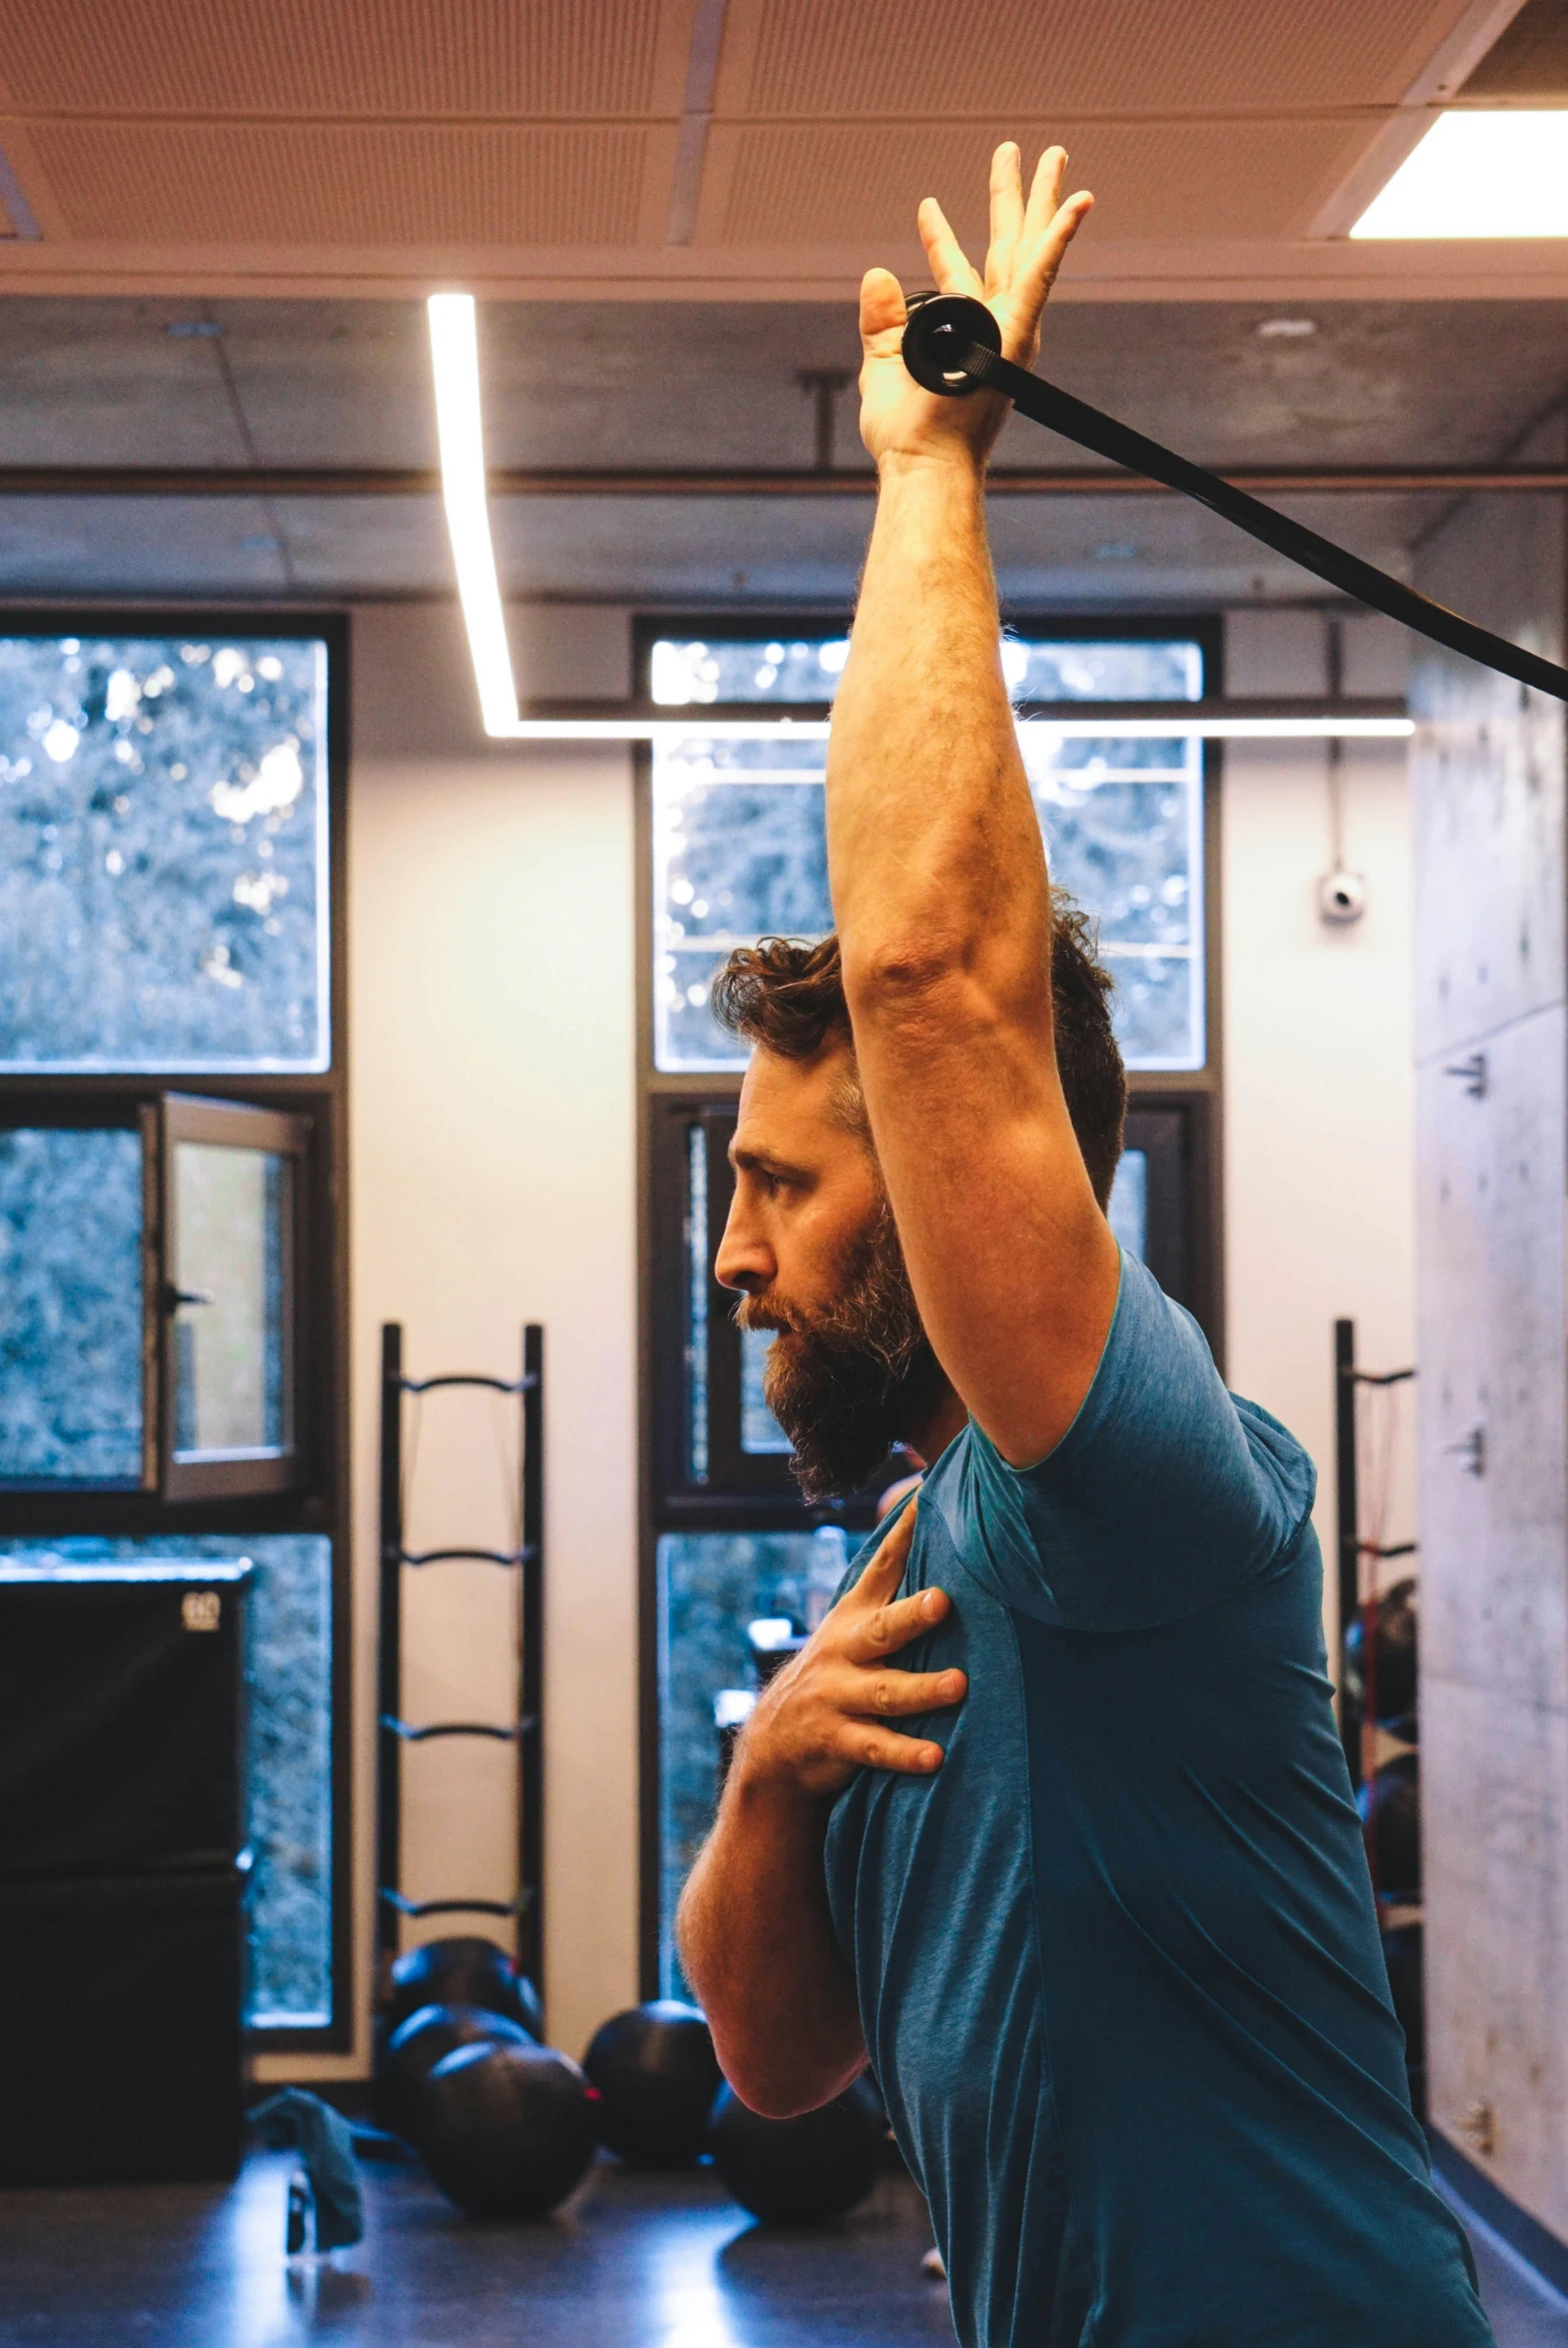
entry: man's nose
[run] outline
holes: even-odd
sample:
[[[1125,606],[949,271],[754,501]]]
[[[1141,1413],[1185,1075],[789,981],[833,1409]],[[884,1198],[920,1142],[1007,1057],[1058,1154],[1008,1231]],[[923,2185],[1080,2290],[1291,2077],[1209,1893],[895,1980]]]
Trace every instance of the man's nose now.
[[[715,1260],[715,1275],[721,1285],[751,1294],[761,1293],[775,1275],[776,1268],[771,1249],[733,1203]]]

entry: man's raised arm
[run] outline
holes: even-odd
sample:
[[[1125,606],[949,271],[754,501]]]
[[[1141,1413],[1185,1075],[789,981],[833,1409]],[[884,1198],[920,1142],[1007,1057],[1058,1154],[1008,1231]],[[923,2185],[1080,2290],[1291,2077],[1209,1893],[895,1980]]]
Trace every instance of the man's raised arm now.
[[[1043,850],[1000,669],[998,609],[984,526],[983,466],[1006,409],[988,392],[947,400],[916,387],[898,357],[906,306],[896,280],[878,269],[862,285],[861,431],[880,475],[876,518],[829,744],[826,793],[829,878],[854,1041],[869,1119],[922,1322],[943,1367],[976,1421],[1014,1465],[1038,1460],[1066,1431],[1093,1376],[1114,1309],[1119,1257],[1078,1152],[1056,1071],[1051,1008],[1051,906]],[[921,205],[920,230],[938,289],[982,297],[999,317],[1006,356],[1030,364],[1048,285],[1091,199],[1058,200],[1066,156],[1054,148],[1042,158],[1025,208],[1016,146],[998,148],[991,169],[991,242],[982,286],[933,200]]]

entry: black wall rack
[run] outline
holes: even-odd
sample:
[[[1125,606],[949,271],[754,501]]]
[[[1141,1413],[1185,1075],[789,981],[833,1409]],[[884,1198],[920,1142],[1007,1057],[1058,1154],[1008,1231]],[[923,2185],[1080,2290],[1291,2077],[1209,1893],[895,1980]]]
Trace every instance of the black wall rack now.
[[[518,1965],[542,1990],[544,1793],[542,1721],[544,1646],[543,1476],[544,1329],[532,1322],[523,1329],[522,1377],[514,1380],[461,1372],[416,1380],[403,1374],[403,1324],[383,1324],[380,1471],[380,1633],[378,1718],[377,1953],[382,1976],[400,1949],[402,1919],[475,1912],[516,1919]],[[412,1551],[406,1545],[404,1519],[404,1399],[444,1388],[481,1389],[519,1396],[522,1418],[520,1545],[512,1551],[459,1547]],[[402,1771],[406,1747],[449,1736],[513,1742],[518,1772],[518,1892],[511,1902],[470,1896],[413,1901],[402,1890]],[[462,1560],[488,1563],[521,1574],[516,1720],[505,1723],[458,1720],[413,1724],[404,1717],[402,1690],[402,1608],[404,1572]]]

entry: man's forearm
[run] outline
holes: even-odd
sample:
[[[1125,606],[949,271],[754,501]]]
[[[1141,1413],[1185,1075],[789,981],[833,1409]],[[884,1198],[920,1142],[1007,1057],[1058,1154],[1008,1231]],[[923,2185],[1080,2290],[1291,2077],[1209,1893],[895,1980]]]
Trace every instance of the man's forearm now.
[[[718,1821],[689,1881],[678,1916],[678,1938],[684,1967],[708,2017],[722,2068],[744,2102],[768,2116],[783,2117],[816,2107],[842,2089],[864,2067],[865,2057],[852,1978],[836,1943],[827,1903],[822,1855],[829,1803],[775,1784],[752,1782],[740,1755]]]
[[[849,986],[885,971],[956,963],[1007,991],[1010,972],[1035,989],[1048,933],[1048,903],[1041,847],[1000,665],[998,611],[985,534],[983,476],[979,459],[955,455],[883,460],[876,517],[829,746],[827,797],[828,853],[834,908]]]

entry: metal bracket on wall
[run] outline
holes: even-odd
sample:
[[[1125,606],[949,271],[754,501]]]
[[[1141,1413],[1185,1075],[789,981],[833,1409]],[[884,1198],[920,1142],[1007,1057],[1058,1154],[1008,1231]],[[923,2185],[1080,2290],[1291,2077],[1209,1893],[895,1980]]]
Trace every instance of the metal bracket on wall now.
[[[1442,1072],[1445,1076],[1462,1081],[1466,1096],[1476,1100],[1485,1098],[1489,1089],[1488,1061],[1485,1052],[1477,1052],[1464,1062],[1446,1067]]]
[[[1442,1454],[1461,1458],[1465,1472],[1476,1477],[1484,1476],[1486,1459],[1485,1428],[1478,1425],[1461,1438],[1441,1446]]]

